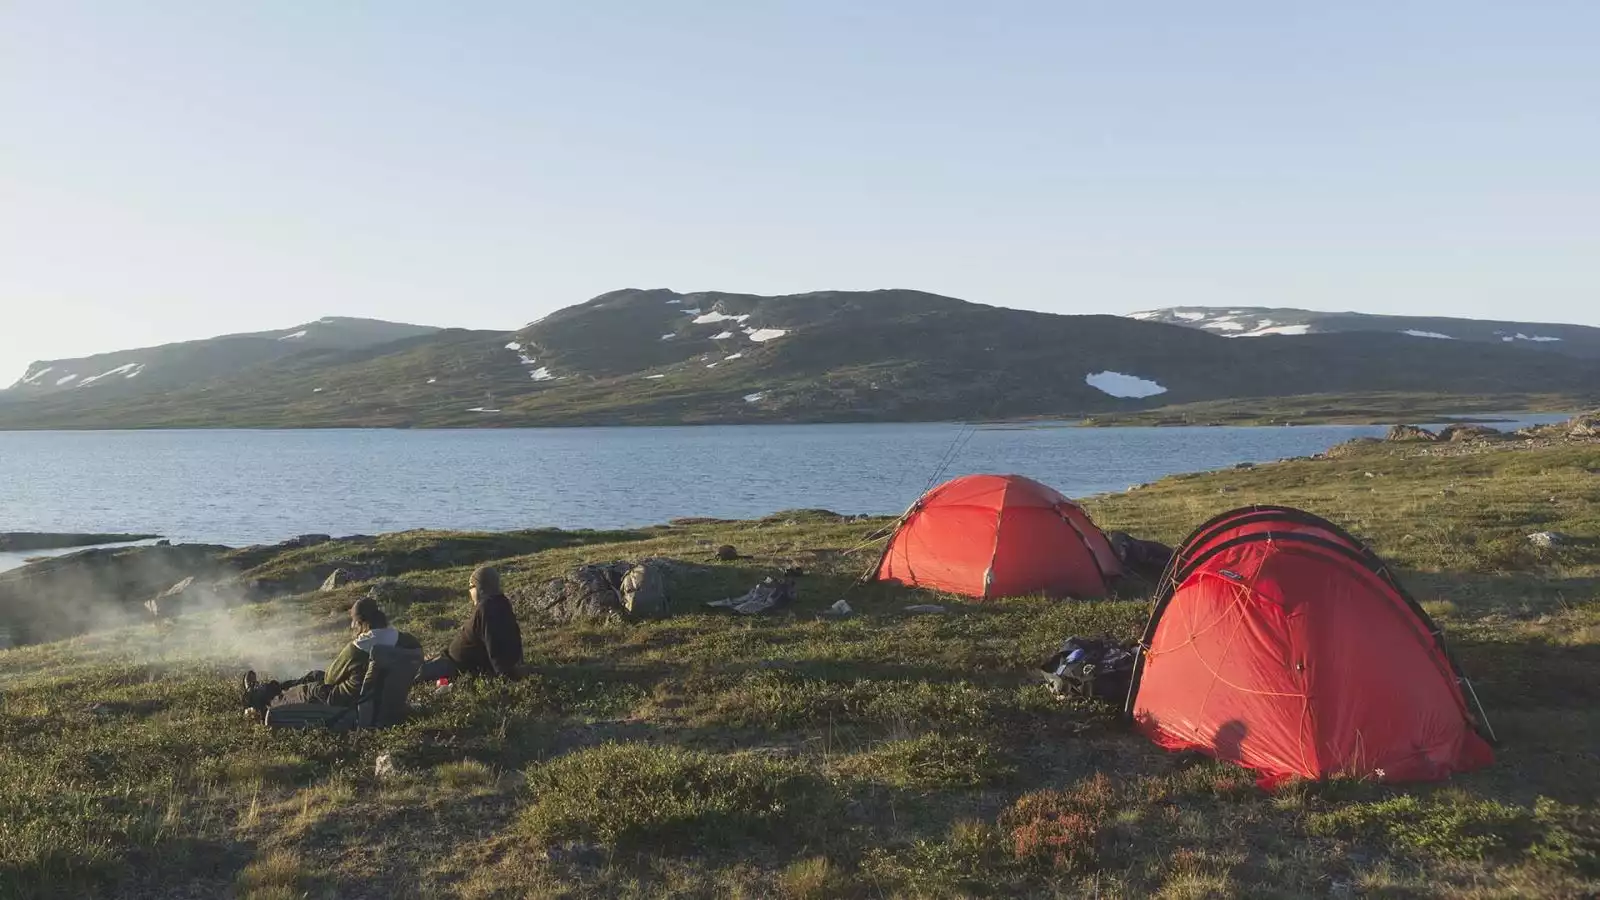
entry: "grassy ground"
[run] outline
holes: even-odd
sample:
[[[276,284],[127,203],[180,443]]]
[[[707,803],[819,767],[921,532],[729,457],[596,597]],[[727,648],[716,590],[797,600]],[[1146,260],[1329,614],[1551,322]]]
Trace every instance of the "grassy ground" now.
[[[1373,424],[1435,421],[1512,411],[1559,412],[1592,408],[1599,396],[1580,395],[1508,393],[1480,394],[1376,393],[1319,394],[1269,398],[1247,398],[1181,404],[1123,413],[1097,414],[1084,422],[1091,426],[1155,425],[1160,426],[1206,425]]]
[[[1144,595],[1084,604],[1022,598],[980,605],[883,586],[849,587],[872,554],[842,555],[884,523],[800,512],[744,523],[705,522],[565,538],[415,534],[385,538],[384,550],[416,600],[396,611],[399,623],[438,649],[469,608],[462,588],[472,562],[499,556],[513,593],[578,562],[660,555],[705,563],[710,572],[676,587],[694,602],[734,595],[781,566],[805,567],[798,606],[770,618],[738,619],[694,611],[646,624],[524,628],[535,675],[516,684],[462,683],[442,695],[418,690],[413,720],[394,731],[348,735],[272,732],[245,724],[232,682],[242,661],[289,670],[323,664],[344,640],[342,611],[359,587],[0,653],[0,897],[861,897],[1588,896],[1600,889],[1600,444],[1439,454],[1428,446],[1377,445],[1339,456],[1174,478],[1088,504],[1101,525],[1172,542],[1214,512],[1255,501],[1298,504],[1347,525],[1404,569],[1409,586],[1443,624],[1503,741],[1495,767],[1438,786],[1302,785],[1263,794],[1240,769],[1167,754],[1123,730],[1109,710],[1059,705],[1028,674],[1067,634],[1134,636],[1147,613]],[[320,548],[270,563],[283,578],[338,549]],[[1573,543],[1541,552],[1525,539],[1540,529],[1572,534]],[[846,594],[859,614],[838,622],[817,614]],[[907,614],[908,604],[944,602],[946,615]],[[716,563],[714,548],[734,543],[748,558]],[[373,760],[387,752],[400,773],[378,779]]]

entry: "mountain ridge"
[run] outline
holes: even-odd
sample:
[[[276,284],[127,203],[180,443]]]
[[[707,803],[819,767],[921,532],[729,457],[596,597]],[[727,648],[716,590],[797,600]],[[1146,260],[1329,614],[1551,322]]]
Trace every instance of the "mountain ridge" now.
[[[276,330],[230,334],[61,359],[34,361],[7,390],[38,394],[77,390],[87,387],[105,388],[142,378],[166,384],[229,373],[242,366],[286,357],[310,350],[358,349],[437,332],[438,328],[373,319],[335,316]]]
[[[0,428],[287,427],[422,427],[683,424],[1069,418],[1223,399],[1380,391],[1467,395],[1580,395],[1600,386],[1600,360],[1524,344],[1419,339],[1393,330],[1316,332],[1271,340],[1232,341],[1195,325],[1110,315],[1069,316],[1003,308],[913,290],[823,291],[774,296],[708,291],[680,293],[658,288],[610,291],[508,331],[424,330],[393,341],[275,353],[180,382],[159,382],[148,369],[110,390],[27,391],[0,406]]]
[[[1304,336],[1309,334],[1355,332],[1394,333],[1420,339],[1511,344],[1588,358],[1600,358],[1600,327],[1562,323],[1540,323],[1503,320],[1482,320],[1452,317],[1393,315],[1355,312],[1326,312],[1294,308],[1178,306],[1128,313],[1128,318],[1182,326],[1230,337]]]

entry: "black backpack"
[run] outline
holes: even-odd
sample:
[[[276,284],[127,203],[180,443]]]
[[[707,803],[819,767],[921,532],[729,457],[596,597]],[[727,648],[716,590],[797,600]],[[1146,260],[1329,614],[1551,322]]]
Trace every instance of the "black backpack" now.
[[[1067,639],[1059,651],[1043,663],[1040,668],[1048,687],[1060,698],[1094,700],[1120,706],[1125,702],[1130,685],[1134,659],[1131,645],[1119,644],[1108,638],[1098,640],[1075,636]]]

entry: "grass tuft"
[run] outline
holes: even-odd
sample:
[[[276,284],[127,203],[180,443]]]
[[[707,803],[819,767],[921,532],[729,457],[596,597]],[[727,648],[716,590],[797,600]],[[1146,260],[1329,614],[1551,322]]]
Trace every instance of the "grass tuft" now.
[[[974,788],[1005,781],[1015,773],[1015,767],[987,740],[972,735],[931,733],[912,739],[888,742],[862,753],[842,758],[835,763],[835,770],[845,776],[874,781],[898,788]]]

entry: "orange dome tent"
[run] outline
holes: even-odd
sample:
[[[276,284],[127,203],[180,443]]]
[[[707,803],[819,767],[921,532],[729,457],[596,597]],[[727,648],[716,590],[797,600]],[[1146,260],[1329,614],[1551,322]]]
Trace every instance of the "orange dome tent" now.
[[[1104,534],[1079,506],[1053,489],[1025,477],[1013,475],[975,475],[954,479],[928,492],[912,506],[889,541],[875,574],[876,579],[985,599],[1038,593],[1084,599],[1106,596],[1110,581],[1122,573],[1121,565]]]
[[[1401,586],[1386,564],[1345,530],[1309,513],[1285,507],[1259,506],[1233,510],[1201,526],[1174,554],[1142,640],[1127,708],[1140,730],[1167,749],[1197,751],[1256,770],[1266,784],[1293,778],[1320,779],[1343,775],[1387,781],[1438,780],[1491,762],[1487,727],[1469,684],[1446,649],[1441,631]]]

